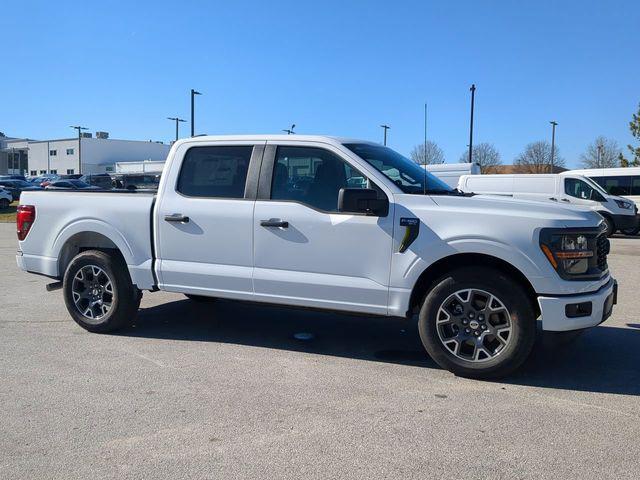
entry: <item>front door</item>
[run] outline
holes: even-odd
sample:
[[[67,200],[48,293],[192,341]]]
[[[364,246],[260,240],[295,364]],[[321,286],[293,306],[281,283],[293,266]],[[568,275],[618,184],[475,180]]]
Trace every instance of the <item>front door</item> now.
[[[375,188],[381,196],[386,194],[373,184],[333,147],[282,143],[275,145],[268,145],[264,156],[253,220],[254,248],[254,287],[256,300],[266,301],[349,311],[364,311],[377,314],[387,314],[389,274],[393,227],[393,203],[386,217],[338,212],[338,194],[341,188]]]
[[[159,285],[163,290],[195,294],[236,298],[250,298],[253,294],[252,278],[253,260],[253,233],[252,228],[255,193],[247,183],[248,171],[258,170],[264,146],[245,142],[219,144],[203,142],[203,146],[179,147],[175,157],[183,160],[171,164],[172,172],[165,172],[168,178],[177,178],[175,185],[165,185],[159,199],[155,220],[156,224],[157,266]]]

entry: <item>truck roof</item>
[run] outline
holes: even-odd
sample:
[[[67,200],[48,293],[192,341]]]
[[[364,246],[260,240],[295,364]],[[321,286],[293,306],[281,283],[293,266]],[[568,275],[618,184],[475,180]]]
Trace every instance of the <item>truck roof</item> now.
[[[294,134],[290,135],[284,134],[244,134],[240,135],[203,135],[180,140],[175,143],[179,144],[196,141],[278,141],[309,142],[309,141],[335,144],[354,143],[365,143],[375,145],[379,145],[379,143],[366,140],[344,137],[321,135],[308,135]]]

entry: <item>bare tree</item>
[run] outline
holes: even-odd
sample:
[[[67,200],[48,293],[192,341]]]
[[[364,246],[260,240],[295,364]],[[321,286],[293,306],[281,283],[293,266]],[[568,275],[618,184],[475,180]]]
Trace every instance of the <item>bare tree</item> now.
[[[546,141],[537,141],[528,144],[523,152],[515,158],[515,163],[523,173],[531,173],[535,174],[544,173],[551,173],[551,145]],[[556,145],[554,155],[553,167],[565,167],[565,160],[560,156],[558,147]]]
[[[444,163],[444,153],[440,147],[434,142],[428,141],[415,146],[412,150],[410,154],[411,159],[415,162],[422,165],[429,164],[439,164]]]
[[[474,146],[472,150],[472,162],[479,164],[482,173],[490,172],[492,168],[502,164],[500,153],[493,144],[483,142],[485,143],[480,143]],[[461,155],[459,162],[461,163],[468,163],[468,150]]]
[[[582,165],[586,168],[608,168],[620,166],[620,158],[621,150],[615,140],[607,138],[603,136],[598,136],[587,148],[585,152],[580,156]]]

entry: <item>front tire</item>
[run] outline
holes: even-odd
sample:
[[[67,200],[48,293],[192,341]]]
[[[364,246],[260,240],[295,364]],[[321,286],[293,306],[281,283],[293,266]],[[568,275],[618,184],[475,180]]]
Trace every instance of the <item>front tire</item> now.
[[[638,227],[636,227],[628,229],[624,229],[620,230],[624,235],[631,236],[637,236],[640,231],[640,226]]]
[[[76,255],[70,262],[65,272],[63,283],[63,290],[66,307],[75,322],[87,331],[98,333],[111,332],[130,324],[135,319],[141,298],[141,292],[133,285],[126,265],[122,258],[118,255],[96,250],[89,250]]]
[[[475,268],[459,268],[439,278],[425,298],[420,311],[418,326],[422,343],[432,359],[442,367],[459,376],[482,379],[506,376],[518,368],[528,357],[534,345],[536,337],[536,322],[533,305],[522,287],[512,278],[493,268],[479,267]]]
[[[603,216],[606,227],[605,233],[607,237],[611,237],[615,232],[615,226],[613,220],[607,216]]]

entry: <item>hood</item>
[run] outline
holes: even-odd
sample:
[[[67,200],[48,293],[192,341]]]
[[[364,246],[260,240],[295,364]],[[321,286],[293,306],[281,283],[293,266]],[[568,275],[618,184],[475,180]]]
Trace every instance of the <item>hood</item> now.
[[[413,204],[417,207],[426,203],[433,203],[445,209],[453,214],[457,212],[465,216],[475,216],[479,218],[504,217],[511,217],[525,222],[529,220],[533,224],[539,226],[570,227],[595,227],[602,221],[602,217],[597,213],[592,211],[587,207],[562,205],[551,202],[516,199],[491,195],[458,196],[448,195],[434,195],[427,197],[416,195],[403,195],[403,197],[413,197],[409,203]]]

